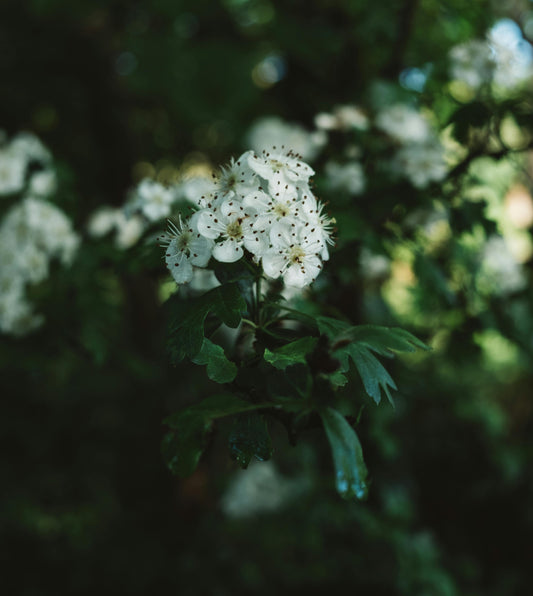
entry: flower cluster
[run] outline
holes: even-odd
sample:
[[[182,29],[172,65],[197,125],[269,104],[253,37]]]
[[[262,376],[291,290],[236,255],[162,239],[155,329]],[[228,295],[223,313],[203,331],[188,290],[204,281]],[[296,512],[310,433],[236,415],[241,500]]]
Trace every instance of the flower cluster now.
[[[44,318],[35,312],[26,294],[28,286],[44,281],[49,275],[50,261],[58,259],[65,265],[70,264],[77,250],[79,239],[66,215],[57,207],[48,202],[45,197],[53,192],[56,186],[56,176],[50,153],[32,133],[18,133],[9,144],[4,143],[0,149],[0,195],[15,198],[15,202],[6,202],[10,207],[0,223],[0,328],[1,332],[16,335],[24,335],[41,324]]]
[[[378,112],[376,119],[376,126],[390,137],[393,142],[398,146],[394,157],[390,165],[392,170],[405,177],[417,188],[425,188],[432,182],[438,182],[444,179],[448,170],[444,154],[444,148],[439,138],[427,119],[417,110],[405,104],[394,104]]]
[[[5,142],[5,135],[0,134],[0,198],[17,194],[29,189],[34,195],[45,196],[51,194],[55,189],[55,173],[51,166],[51,155],[38,138],[28,132],[23,132],[16,135],[9,143]]]
[[[26,286],[41,282],[48,277],[50,261],[57,258],[65,265],[71,264],[78,247],[79,238],[72,228],[71,222],[62,211],[47,201],[29,196],[11,208],[0,225],[0,258],[2,265],[0,272],[0,330],[5,333],[23,335],[40,325],[44,319],[35,313],[26,296]]]
[[[324,212],[324,205],[317,200],[310,187],[310,179],[314,172],[298,155],[274,148],[271,152],[256,153],[248,151],[219,170],[210,185],[197,200],[198,210],[189,218],[170,225],[169,231],[160,238],[162,245],[166,248],[165,261],[178,285],[191,281],[194,267],[206,267],[212,257],[217,261],[227,263],[235,262],[247,255],[262,268],[267,277],[274,279],[282,277],[286,285],[301,288],[313,282],[322,268],[322,263],[329,258],[328,244],[332,244],[333,222]]]

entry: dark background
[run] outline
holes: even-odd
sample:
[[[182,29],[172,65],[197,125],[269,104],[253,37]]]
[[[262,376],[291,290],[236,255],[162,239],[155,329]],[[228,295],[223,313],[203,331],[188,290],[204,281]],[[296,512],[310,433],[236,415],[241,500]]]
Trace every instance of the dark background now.
[[[160,453],[163,417],[208,391],[201,371],[189,365],[171,367],[165,352],[165,312],[155,299],[163,271],[159,259],[139,251],[115,256],[93,242],[70,272],[62,272],[41,297],[49,323],[29,339],[2,338],[1,486],[4,496],[0,520],[2,583],[11,595],[123,593],[235,594],[322,593],[327,589],[369,594],[506,596],[530,593],[533,520],[531,362],[532,295],[529,287],[519,296],[490,299],[482,313],[473,314],[462,294],[450,305],[421,268],[418,291],[421,312],[434,315],[434,323],[410,324],[426,340],[445,329],[445,346],[418,360],[389,364],[400,390],[394,410],[385,404],[366,408],[359,431],[372,481],[368,502],[343,503],[334,491],[329,452],[321,433],[310,431],[297,447],[289,447],[282,427],[274,428],[275,463],[286,477],[306,477],[309,487],[276,512],[239,519],[224,516],[219,500],[237,467],[227,456],[221,429],[193,478],[176,481],[165,468]],[[314,115],[343,103],[369,104],[376,79],[393,84],[399,99],[412,93],[397,84],[403,69],[432,64],[432,77],[418,103],[432,107],[445,104],[447,77],[446,54],[452,45],[483,34],[498,17],[522,17],[528,3],[386,1],[157,0],[152,2],[39,0],[20,2],[3,1],[0,10],[1,127],[10,135],[20,130],[34,130],[58,160],[64,189],[59,201],[81,230],[92,210],[103,204],[121,205],[139,172],[139,163],[181,162],[200,157],[217,165],[245,149],[245,132],[258,117],[272,114],[311,128]],[[378,244],[390,202],[426,206],[429,196],[401,186],[379,203],[380,189],[370,183],[366,233],[341,246],[316,302],[334,305],[354,322],[398,323],[385,309],[377,287],[365,281],[350,260],[368,237]],[[519,348],[511,373],[487,365],[473,334],[494,328]],[[270,87],[258,85],[252,75],[255,66],[272,54],[282,61],[284,76]],[[455,256],[448,254],[435,265],[447,274]],[[447,103],[436,115],[443,124],[450,107]],[[451,311],[460,315],[455,324],[445,317]],[[468,213],[459,223],[470,225]]]

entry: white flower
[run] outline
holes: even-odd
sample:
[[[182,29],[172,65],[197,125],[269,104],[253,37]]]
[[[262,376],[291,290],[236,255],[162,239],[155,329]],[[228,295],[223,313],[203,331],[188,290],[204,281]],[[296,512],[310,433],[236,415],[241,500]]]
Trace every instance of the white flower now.
[[[40,196],[50,196],[56,189],[57,183],[55,171],[51,170],[41,170],[43,171],[36,172],[30,177],[29,188],[30,192]]]
[[[128,249],[135,245],[138,242],[145,230],[145,223],[141,217],[136,215],[127,215],[121,210],[117,210],[115,220],[115,228],[116,232],[115,243],[118,248],[123,250]]]
[[[304,227],[294,228],[285,224],[275,223],[272,227],[270,235],[272,247],[266,251],[262,259],[263,270],[268,277],[275,278],[282,276],[286,285],[302,288],[313,282],[320,272],[322,265],[318,253],[323,249],[318,234],[308,232]]]
[[[248,518],[261,514],[270,513],[280,509],[294,498],[307,489],[307,483],[301,479],[290,480],[281,475],[272,461],[257,463],[252,463],[247,470],[240,470],[236,472],[232,481],[229,485],[221,500],[221,508],[225,515],[232,518]]]
[[[367,130],[369,125],[369,121],[362,109],[354,105],[341,105],[334,108],[331,114],[327,113],[320,113],[315,116],[315,124],[319,129],[326,130],[335,130],[348,131],[352,129]]]
[[[22,156],[8,149],[2,149],[0,152],[0,195],[6,195],[15,193],[21,191],[24,186],[27,162]]]
[[[251,169],[248,163],[248,158],[254,153],[248,150],[235,161],[232,157],[229,164],[220,168],[215,180],[216,188],[216,193],[222,201],[228,198],[232,198],[235,194],[237,198],[242,198],[257,188],[257,183],[255,174]]]
[[[321,247],[320,254],[322,260],[329,260],[329,254],[327,245],[335,245],[334,236],[336,220],[324,212],[325,204],[319,202],[313,194],[309,193],[303,197],[301,208],[302,219],[300,226],[305,233],[310,237],[315,238],[319,242]]]
[[[444,157],[444,149],[438,138],[433,138],[430,142],[422,143],[416,143],[402,147],[398,151],[395,156],[396,166],[400,172],[408,178],[415,187],[420,188],[425,188],[432,182],[438,182],[444,179],[448,170]]]
[[[207,208],[210,204],[214,202],[217,192],[217,186],[214,179],[203,176],[194,176],[184,180],[175,186],[175,193],[178,198],[183,197],[188,201],[202,208]]]
[[[244,253],[243,247],[245,243],[251,246],[256,242],[253,227],[253,219],[256,214],[254,210],[249,207],[244,207],[238,200],[226,200],[219,208],[214,206],[213,210],[206,209],[198,212],[198,230],[203,237],[215,240],[221,240],[213,247],[213,257],[220,262],[234,262],[240,259]]]
[[[362,193],[365,187],[366,182],[362,165],[355,161],[344,164],[331,161],[326,164],[325,169],[327,180],[326,184],[330,189],[347,193],[351,195],[357,195]]]
[[[482,260],[480,270],[478,274],[478,286],[487,293],[492,293],[498,295],[506,295],[523,289],[527,286],[528,282],[524,269],[517,261],[511,252],[504,238],[493,235],[487,241],[482,251],[481,256]]]
[[[425,142],[431,135],[431,128],[427,120],[416,110],[404,104],[396,104],[380,111],[376,118],[376,126],[398,142],[403,143],[417,142],[418,143]]]
[[[0,261],[3,265],[0,269],[0,328],[3,332],[22,336],[43,323],[43,318],[35,313],[25,294],[27,285],[41,282],[49,276],[49,265],[52,258],[59,258],[64,264],[71,262],[79,243],[79,238],[72,228],[71,222],[61,210],[44,200],[28,197],[10,209],[0,224]]]
[[[171,206],[175,199],[175,195],[171,190],[166,188],[157,182],[150,179],[143,179],[139,184],[136,190],[135,199],[133,205],[137,208],[151,221],[157,221],[170,215],[171,210]]]
[[[293,152],[299,155],[306,161],[313,161],[327,141],[327,137],[320,131],[310,133],[297,124],[289,123],[277,117],[266,117],[258,120],[254,123],[249,131],[247,136],[249,144],[256,153],[260,153],[264,151],[268,151],[273,147],[290,147]]]
[[[87,224],[87,228],[90,236],[97,238],[104,236],[112,231],[115,227],[117,219],[117,214],[118,210],[112,207],[107,206],[103,206],[94,211],[91,215]]]
[[[299,215],[299,189],[286,187],[272,196],[260,190],[245,197],[243,201],[243,205],[254,209],[258,214],[254,224],[254,230],[263,235],[265,231],[268,231],[274,222],[284,222],[290,224],[297,222]]]
[[[284,188],[296,189],[297,186],[308,182],[311,176],[315,173],[313,169],[291,152],[285,153],[279,150],[274,147],[271,152],[264,152],[259,156],[252,154],[248,157],[248,162],[252,170],[268,182],[268,190],[272,195]]]
[[[449,54],[450,62],[450,74],[453,79],[464,82],[470,87],[475,90],[492,81],[496,65],[490,48],[487,42],[483,40],[473,39],[456,46],[451,49]]]
[[[206,267],[211,255],[214,242],[204,237],[199,234],[196,226],[197,218],[195,213],[190,219],[183,222],[180,215],[178,226],[169,221],[169,231],[160,237],[161,245],[165,247],[165,258],[166,264],[177,284],[182,284],[190,282],[193,278],[193,265],[199,267]]]
[[[28,162],[34,161],[43,164],[45,164],[51,161],[52,157],[51,153],[33,133],[27,132],[21,132],[16,135],[10,143],[9,147],[12,152]]]

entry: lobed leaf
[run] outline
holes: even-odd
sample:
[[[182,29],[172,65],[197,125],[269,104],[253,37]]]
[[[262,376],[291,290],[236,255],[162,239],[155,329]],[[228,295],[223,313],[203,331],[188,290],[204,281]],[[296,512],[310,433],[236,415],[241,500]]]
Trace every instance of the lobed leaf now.
[[[318,340],[318,338],[308,336],[294,341],[274,350],[265,349],[264,355],[264,359],[277,369],[284,370],[289,366],[296,364],[306,364],[306,355],[310,353],[314,348]]]
[[[207,374],[210,379],[218,383],[228,383],[234,380],[237,374],[238,369],[235,363],[229,360],[226,356],[223,348],[204,337],[200,352],[191,360],[196,364],[203,365],[207,365]]]
[[[178,476],[185,477],[191,474],[196,468],[199,460],[207,445],[208,433],[216,419],[234,414],[271,406],[273,404],[252,404],[238,398],[231,394],[222,394],[207,398],[200,403],[191,406],[169,417],[164,421],[172,430],[164,436],[162,443],[162,454],[170,470]]]
[[[242,314],[246,311],[246,303],[241,294],[238,287],[235,283],[229,283],[216,288],[199,297],[177,302],[179,305],[174,320],[170,326],[168,346],[172,360],[178,362],[187,357],[194,358],[199,354],[202,348],[204,339],[204,322],[209,312],[213,312],[221,321],[230,327],[237,327],[240,323]]]

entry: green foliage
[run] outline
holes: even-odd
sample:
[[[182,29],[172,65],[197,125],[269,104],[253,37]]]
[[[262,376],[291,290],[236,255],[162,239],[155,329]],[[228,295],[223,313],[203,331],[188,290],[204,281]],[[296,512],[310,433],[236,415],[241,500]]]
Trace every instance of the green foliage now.
[[[183,301],[178,298],[172,301],[174,319],[170,326],[169,333],[168,348],[173,362],[178,362],[187,357],[194,358],[200,353],[204,339],[204,323],[208,313],[212,312],[223,323],[234,328],[238,326],[242,315],[246,310],[246,304],[239,291],[238,286],[234,283],[229,283],[215,288],[199,297]]]
[[[326,335],[333,341],[332,354],[340,360],[340,366],[331,382],[336,386],[343,385],[347,382],[343,374],[350,370],[350,359],[354,363],[363,383],[366,392],[378,405],[381,400],[381,389],[385,393],[389,401],[393,405],[390,389],[397,389],[396,384],[387,371],[372,352],[388,357],[393,357],[395,352],[413,352],[417,349],[429,350],[424,343],[405,330],[398,328],[390,328],[371,325],[353,326],[328,317],[318,317],[317,322],[320,332]]]
[[[162,445],[162,453],[169,468],[174,474],[184,477],[189,476],[195,469],[202,454],[208,444],[208,434],[215,420],[234,414],[251,411],[266,406],[265,404],[251,404],[230,394],[222,394],[205,398],[201,403],[195,404],[167,418],[164,423],[169,426],[171,431],[165,435]]]
[[[230,361],[226,356],[223,348],[205,337],[200,351],[192,360],[196,364],[207,365],[207,374],[210,379],[218,383],[228,383],[234,380],[238,370],[236,364]]]
[[[260,461],[264,461],[270,459],[272,452],[272,445],[265,417],[261,414],[255,412],[239,414],[234,420],[232,426],[229,436],[229,445],[230,455],[243,469],[247,468],[250,462],[253,457]]]
[[[284,370],[289,366],[296,364],[306,364],[306,357],[313,349],[317,342],[317,338],[309,337],[304,337],[289,343],[281,347],[271,351],[267,348],[264,354],[264,359],[277,369]]]
[[[342,497],[349,500],[355,499],[360,500],[366,498],[368,493],[367,478],[367,469],[363,457],[362,448],[355,430],[350,426],[344,417],[337,411],[331,408],[325,408],[320,413],[329,442],[331,447],[335,469],[335,481],[337,490]]]

